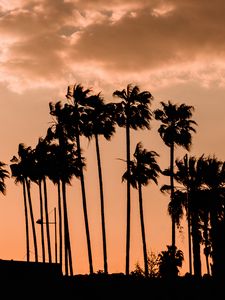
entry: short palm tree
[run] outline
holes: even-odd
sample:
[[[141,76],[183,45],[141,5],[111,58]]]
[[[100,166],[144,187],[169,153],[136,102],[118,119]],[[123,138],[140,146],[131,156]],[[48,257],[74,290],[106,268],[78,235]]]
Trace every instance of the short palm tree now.
[[[159,155],[154,151],[147,151],[142,145],[140,141],[136,146],[134,154],[134,159],[130,163],[130,183],[134,188],[138,189],[139,197],[140,220],[142,236],[143,252],[145,271],[145,276],[148,277],[148,261],[146,241],[145,233],[144,218],[143,201],[142,190],[142,186],[147,186],[150,181],[154,181],[158,185],[158,181],[157,179],[159,175],[160,169],[159,165],[157,163],[156,159]],[[127,170],[122,177],[123,180],[127,180],[128,176]]]
[[[175,249],[173,249],[173,246],[167,246],[167,250],[166,251],[162,251],[159,255],[159,276],[162,278],[175,278],[178,276],[179,272],[179,268],[183,266],[182,265],[184,259],[183,252],[175,247]]]
[[[29,220],[28,211],[27,194],[26,190],[25,181],[23,177],[22,164],[21,164],[16,156],[12,156],[14,157],[11,160],[12,164],[10,166],[11,172],[11,176],[15,178],[15,183],[21,183],[23,187],[23,191],[24,209],[25,222],[26,238],[26,259],[28,263],[30,260],[30,248],[29,229]]]
[[[113,96],[120,98],[122,101],[114,105],[115,120],[120,127],[125,127],[126,131],[126,151],[127,173],[127,217],[126,240],[126,258],[125,271],[126,275],[129,275],[130,253],[130,213],[131,207],[130,184],[131,186],[130,177],[130,128],[137,130],[138,129],[150,128],[150,121],[152,117],[152,114],[149,107],[153,98],[152,94],[148,91],[141,91],[137,85],[128,84],[126,89],[114,91]]]
[[[38,262],[38,251],[36,233],[35,224],[34,220],[33,209],[30,190],[30,181],[34,179],[34,159],[33,152],[31,147],[27,147],[21,143],[18,148],[18,159],[15,155],[11,160],[12,164],[10,165],[12,177],[15,177],[15,183],[21,182],[23,186],[24,204],[25,213],[26,235],[26,243],[27,257],[27,261],[31,260],[30,259],[29,254],[30,253],[29,240],[28,214],[27,201],[28,203],[30,214],[32,231],[33,235],[34,248],[35,256],[35,261]]]
[[[183,104],[178,105],[168,101],[168,103],[161,102],[162,108],[154,110],[155,119],[161,121],[161,124],[158,131],[165,144],[170,148],[170,178],[171,194],[170,192],[171,201],[173,201],[174,193],[174,151],[176,145],[183,147],[189,151],[192,141],[192,137],[191,133],[196,131],[194,127],[197,123],[191,119],[194,107]],[[174,215],[172,213],[172,244],[174,250],[175,248],[175,231],[176,227]]]

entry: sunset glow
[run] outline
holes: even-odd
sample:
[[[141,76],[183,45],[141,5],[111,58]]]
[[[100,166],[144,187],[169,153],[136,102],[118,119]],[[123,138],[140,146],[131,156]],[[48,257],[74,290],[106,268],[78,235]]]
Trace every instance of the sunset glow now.
[[[198,123],[190,153],[198,157],[203,154],[214,155],[224,162],[225,158],[225,126],[224,122],[225,108],[225,4],[224,0],[205,1],[187,0],[115,0],[105,1],[79,0],[75,1],[51,0],[0,1],[0,104],[1,136],[0,160],[8,165],[9,171],[10,159],[17,154],[19,142],[35,148],[39,137],[44,137],[53,120],[49,113],[49,102],[68,102],[65,97],[68,85],[80,83],[86,88],[91,88],[94,94],[101,93],[106,103],[120,101],[112,96],[114,90],[122,90],[129,83],[137,84],[141,91],[146,90],[150,91],[154,98],[151,109],[159,108],[161,101],[170,101],[180,104],[194,105],[193,119]],[[121,179],[127,165],[120,159],[126,159],[125,129],[117,127],[116,132],[110,141],[100,138],[105,198],[106,227],[109,267],[109,273],[125,272],[126,207],[126,185]],[[6,196],[0,195],[0,259],[24,260],[26,255],[25,251],[25,231],[22,188],[20,184],[15,185],[14,179],[10,178],[6,180],[7,187]],[[158,253],[171,243],[171,220],[167,212],[169,196],[161,194],[160,187],[169,179],[161,177],[157,187],[153,182],[143,189],[143,196],[147,246],[148,250]],[[93,257],[94,271],[103,270],[103,260],[99,193],[97,167],[94,140],[89,140],[82,137],[81,144],[87,165],[84,175],[87,192],[87,201]],[[88,259],[79,180],[74,178],[67,191],[74,269],[74,273],[88,273]],[[163,142],[158,134],[159,122],[152,120],[150,130],[131,130],[131,158],[137,143],[141,141],[145,149],[157,151],[160,155],[159,162],[162,169],[169,167],[169,149]],[[138,261],[143,267],[143,259],[138,204],[138,192],[132,189],[131,198],[131,253],[130,270],[134,269]],[[177,245],[184,253],[185,257],[182,273],[188,272],[187,231],[187,224],[184,216],[183,230],[177,230]],[[57,200],[57,188],[49,181],[48,187],[50,219]],[[32,191],[35,219],[39,219],[38,185],[32,183]],[[180,158],[185,154],[186,150],[176,147],[174,156]],[[37,224],[38,244],[40,248],[40,229]],[[52,225],[51,230],[53,254],[54,230]],[[34,259],[32,248],[30,256]],[[203,261],[203,274],[205,269]]]

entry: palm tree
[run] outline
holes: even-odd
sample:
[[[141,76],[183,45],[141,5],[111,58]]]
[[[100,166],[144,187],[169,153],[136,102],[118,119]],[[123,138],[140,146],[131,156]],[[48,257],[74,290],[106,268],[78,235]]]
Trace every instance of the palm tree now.
[[[105,104],[103,99],[99,92],[99,94],[88,97],[87,102],[87,108],[88,117],[89,121],[87,125],[84,129],[84,135],[88,137],[89,139],[93,137],[95,138],[96,152],[98,169],[99,183],[100,198],[101,212],[102,236],[103,246],[104,268],[104,273],[108,274],[107,250],[106,240],[105,219],[104,199],[103,186],[103,180],[101,162],[99,142],[99,136],[103,136],[108,140],[110,140],[115,131],[115,126],[113,118],[111,111],[111,107],[109,104]]]
[[[49,224],[48,207],[48,200],[47,193],[46,176],[48,175],[49,149],[49,145],[46,140],[47,139],[39,138],[38,144],[37,145],[34,151],[36,167],[36,171],[37,181],[39,186],[40,206],[40,216],[42,221],[44,220],[43,215],[43,208],[42,189],[42,185],[43,183],[44,197],[44,205],[45,215],[46,223],[45,221],[46,229],[47,245],[49,262],[52,263],[51,245],[50,232]],[[45,223],[41,222],[41,235],[42,247],[43,261],[45,257],[44,234],[44,224]]]
[[[210,233],[211,237],[212,255],[213,266],[212,267],[212,274],[216,277],[220,278],[224,278],[225,274],[224,267],[225,269],[225,261],[224,257],[225,245],[224,231],[225,219],[225,182],[225,162],[219,160],[214,156],[212,157],[210,156],[206,158],[206,163],[205,182],[209,204],[209,215],[211,228]]]
[[[130,149],[130,128],[137,130],[138,128],[142,129],[146,128],[149,129],[150,127],[149,122],[152,116],[149,106],[153,97],[149,91],[143,91],[142,93],[137,85],[128,84],[126,89],[120,90],[122,91],[116,90],[112,95],[119,98],[123,100],[119,103],[115,104],[115,119],[119,127],[126,127],[126,151],[127,173],[127,218],[126,241],[126,260],[125,271],[126,275],[129,275],[130,253],[130,212],[131,208],[130,197]]]
[[[59,229],[59,262],[62,267],[63,263],[63,249],[64,251],[65,271],[66,275],[70,274],[69,273],[69,267],[71,275],[73,274],[71,250],[70,239],[69,227],[68,214],[66,194],[66,183],[70,183],[70,178],[67,177],[66,182],[65,181],[66,176],[65,171],[65,166],[63,163],[65,154],[62,154],[62,150],[60,146],[52,141],[50,146],[51,150],[50,149],[51,154],[49,158],[49,170],[48,177],[53,183],[57,185],[57,190],[58,198],[57,205],[58,203]],[[64,243],[63,241],[63,226],[64,228]],[[64,220],[64,226],[62,225]],[[63,242],[64,244],[64,249],[63,248]],[[48,132],[49,133],[50,129]]]
[[[202,211],[204,211],[204,216],[205,218],[206,206],[206,201],[204,185],[205,171],[205,159],[203,155],[197,159],[197,158],[193,156],[189,157],[186,155],[180,160],[176,160],[177,171],[175,174],[175,178],[177,182],[181,184],[184,188],[184,206],[186,210],[187,218],[188,222],[189,256],[189,263],[191,264],[191,244],[190,234],[192,234],[193,247],[194,269],[194,273],[196,277],[201,277],[201,265],[200,244],[202,240],[201,231],[202,215]],[[191,265],[190,266],[190,273],[192,273],[191,270]]]
[[[197,132],[193,126],[198,124],[195,121],[191,120],[192,114],[194,107],[183,104],[178,105],[171,103],[169,100],[168,103],[161,102],[162,109],[157,109],[154,111],[155,119],[161,121],[161,124],[158,131],[165,144],[170,148],[170,181],[171,191],[170,195],[171,201],[173,201],[174,195],[174,154],[175,146],[177,145],[189,150],[192,142],[192,137],[191,132]],[[173,212],[172,215],[172,249],[175,249],[175,219]]]
[[[71,103],[70,107],[71,111],[71,118],[67,119],[66,121],[68,125],[68,129],[70,134],[75,137],[76,143],[78,160],[80,163],[80,179],[82,196],[83,208],[85,226],[87,243],[88,256],[89,262],[89,266],[90,274],[93,274],[93,265],[92,254],[91,243],[88,218],[87,207],[86,194],[84,176],[83,169],[81,144],[80,143],[80,137],[83,133],[85,129],[86,122],[88,121],[88,115],[85,111],[85,106],[88,96],[90,89],[84,89],[80,84],[76,85],[70,86],[69,85],[66,96]]]
[[[58,208],[58,218],[59,240],[59,262],[62,267],[63,261],[63,218],[61,192],[60,184],[61,184],[60,180],[62,172],[61,169],[62,169],[61,160],[62,162],[61,153],[61,149],[57,143],[55,142],[54,144],[54,139],[55,133],[53,132],[53,128],[49,128],[47,132],[47,134],[45,138],[48,144],[49,144],[48,165],[48,178],[52,181],[54,185],[57,185],[57,192],[58,198],[57,202]],[[66,264],[66,265],[68,269],[68,265]],[[65,247],[66,249],[66,244]]]
[[[66,123],[70,120],[70,107],[67,105],[62,106],[60,102],[55,103],[57,104],[50,103],[50,114],[55,117],[54,125],[48,129],[47,140],[51,142],[50,168],[49,177],[52,181],[58,185],[58,203],[59,219],[62,219],[62,212],[63,210],[64,224],[64,249],[65,259],[66,273],[68,276],[68,261],[69,259],[70,274],[73,275],[72,262],[72,258],[70,242],[69,227],[67,209],[66,188],[66,184],[70,184],[71,180],[73,176],[80,178],[81,176],[81,169],[85,166],[84,159],[78,156],[78,150],[74,148],[73,136],[71,133],[71,129],[70,124]],[[62,199],[63,209],[61,209],[61,195]],[[62,252],[60,249],[60,258]],[[59,220],[59,224],[63,222]],[[60,232],[62,230],[60,227]]]
[[[70,268],[70,274],[73,275],[72,256],[70,238],[69,230],[68,213],[66,195],[66,182],[71,180],[67,177],[66,170],[67,165],[66,158],[66,154],[67,150],[66,147],[68,143],[68,137],[66,133],[64,118],[65,118],[65,110],[62,106],[60,101],[55,104],[49,102],[50,114],[55,117],[54,123],[48,130],[46,138],[48,142],[58,141],[58,146],[52,146],[52,155],[50,161],[51,166],[49,172],[49,178],[58,184],[58,205],[59,215],[60,221],[62,217],[61,212],[61,205],[60,201],[62,196],[63,211],[64,225],[64,250],[65,268],[65,272],[68,276]],[[62,244],[62,230],[60,227],[60,262],[62,259],[62,248],[61,250]],[[60,222],[61,226],[62,224],[61,220]]]
[[[18,159],[16,156],[12,156],[14,157],[11,160],[12,164],[10,166],[11,172],[11,176],[15,178],[15,183],[21,183],[23,187],[23,191],[24,207],[25,222],[26,234],[26,259],[28,263],[30,260],[30,249],[29,230],[29,220],[28,215],[27,200],[27,196],[25,182],[23,175],[22,166],[21,161],[20,163]]]
[[[142,185],[146,186],[150,181],[154,181],[157,185],[158,183],[157,179],[159,175],[160,169],[159,165],[157,164],[156,157],[159,156],[155,151],[148,151],[144,149],[140,141],[136,146],[134,154],[134,159],[130,163],[130,182],[133,188],[138,189],[139,197],[140,220],[141,226],[142,238],[143,248],[143,252],[145,271],[145,276],[148,277],[148,259],[146,241],[145,234],[144,217],[143,208]],[[127,180],[128,176],[127,170],[123,175],[122,180]]]
[[[175,278],[178,276],[179,272],[179,267],[182,267],[182,264],[184,259],[183,252],[175,247],[175,249],[173,249],[173,246],[167,246],[167,250],[166,251],[162,251],[159,255],[159,276],[163,278]]]
[[[30,214],[33,237],[35,257],[35,261],[38,262],[38,253],[36,233],[35,226],[33,211],[31,196],[30,189],[30,182],[34,177],[33,171],[34,169],[34,159],[33,152],[31,147],[25,147],[25,145],[21,143],[18,148],[18,153],[19,159],[15,155],[11,160],[12,164],[10,165],[12,177],[15,177],[15,183],[19,182],[23,184],[24,205],[25,213],[26,235],[26,243],[27,257],[27,261],[31,260],[30,259],[29,254],[30,250],[29,245],[29,238],[28,217],[27,200],[28,198],[28,203]]]
[[[59,184],[61,184],[61,192],[63,204],[64,222],[64,228],[65,226],[67,228],[66,233],[66,237],[65,235],[68,251],[68,260],[70,271],[70,275],[73,276],[72,257],[71,245],[70,241],[69,228],[69,224],[67,210],[68,212],[67,205],[66,185],[71,184],[71,180],[73,176],[80,178],[80,172],[81,174],[80,166],[80,162],[77,157],[77,152],[73,144],[65,144],[63,147],[63,152],[60,144],[58,147],[59,152],[58,150],[57,152],[56,145],[55,150],[56,158],[59,160],[60,164],[57,169],[52,168],[58,172],[54,175],[57,176],[59,180]],[[82,162],[82,167],[84,166],[84,162],[82,159],[81,164]],[[59,195],[59,202],[60,200],[60,193]]]
[[[6,188],[5,179],[8,178],[9,178],[9,172],[5,169],[6,165],[5,163],[1,162],[0,163],[0,191],[4,196],[6,192]]]

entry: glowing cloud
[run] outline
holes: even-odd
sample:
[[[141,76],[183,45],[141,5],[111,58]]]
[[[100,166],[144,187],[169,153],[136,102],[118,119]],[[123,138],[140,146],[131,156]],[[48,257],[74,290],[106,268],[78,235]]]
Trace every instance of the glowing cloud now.
[[[83,1],[44,0],[40,1],[9,1],[1,1],[0,34],[1,39],[0,54],[1,73],[0,80],[5,82],[12,87],[17,81],[21,90],[31,86],[35,81],[35,86],[40,85],[49,86],[72,77],[80,78],[92,82],[96,80],[109,81],[117,77],[132,78],[137,74],[140,81],[150,77],[153,82],[160,82],[161,74],[172,73],[165,82],[171,83],[182,78],[186,74],[185,78],[200,78],[202,82],[218,81],[221,85],[224,81],[219,78],[218,73],[222,74],[224,70],[223,62],[225,55],[225,20],[223,14],[225,3],[221,0],[216,0],[216,5],[212,6],[209,0],[204,0],[204,6],[199,2],[192,0],[179,1],[175,0],[165,1],[161,0],[149,1],[122,1],[113,0],[109,4],[102,0],[94,1]],[[84,74],[85,67],[89,65],[89,71]],[[212,71],[215,63],[217,67],[217,72]],[[200,65],[198,72],[192,72]]]

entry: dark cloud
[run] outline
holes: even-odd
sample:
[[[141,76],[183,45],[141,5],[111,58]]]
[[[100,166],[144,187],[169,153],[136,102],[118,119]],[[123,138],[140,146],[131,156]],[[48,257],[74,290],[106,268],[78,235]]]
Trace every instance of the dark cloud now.
[[[225,54],[224,40],[223,37],[225,33],[225,20],[221,12],[225,6],[224,1],[217,1],[217,7],[210,9],[212,6],[211,2],[207,4],[204,0],[204,6],[198,1],[183,1],[179,6],[180,1],[166,1],[171,5],[172,10],[165,14],[156,16],[153,12],[153,7],[146,8],[138,11],[135,17],[130,14],[126,15],[113,25],[107,20],[104,24],[92,25],[83,32],[80,39],[75,48],[75,53],[83,59],[88,59],[104,61],[107,66],[122,70],[153,68],[189,61],[192,62],[202,57],[210,55],[212,57]]]
[[[195,72],[198,65],[205,65],[222,62],[225,55],[225,21],[224,16],[225,4],[224,0],[216,0],[212,2],[208,0],[201,1],[191,0],[156,0],[152,1],[132,0],[123,1],[115,0],[107,2],[102,0],[90,1],[35,0],[31,1],[23,1],[19,7],[19,1],[15,1],[15,8],[1,7],[0,32],[2,43],[0,55],[0,61],[3,72],[2,77],[6,80],[7,73],[11,81],[13,77],[21,79],[28,78],[38,80],[52,80],[70,73],[85,77],[107,75],[113,77],[115,73],[121,73],[125,75],[132,73],[155,74],[161,70],[173,68],[173,72],[177,74],[185,72],[182,68],[195,65]]]

